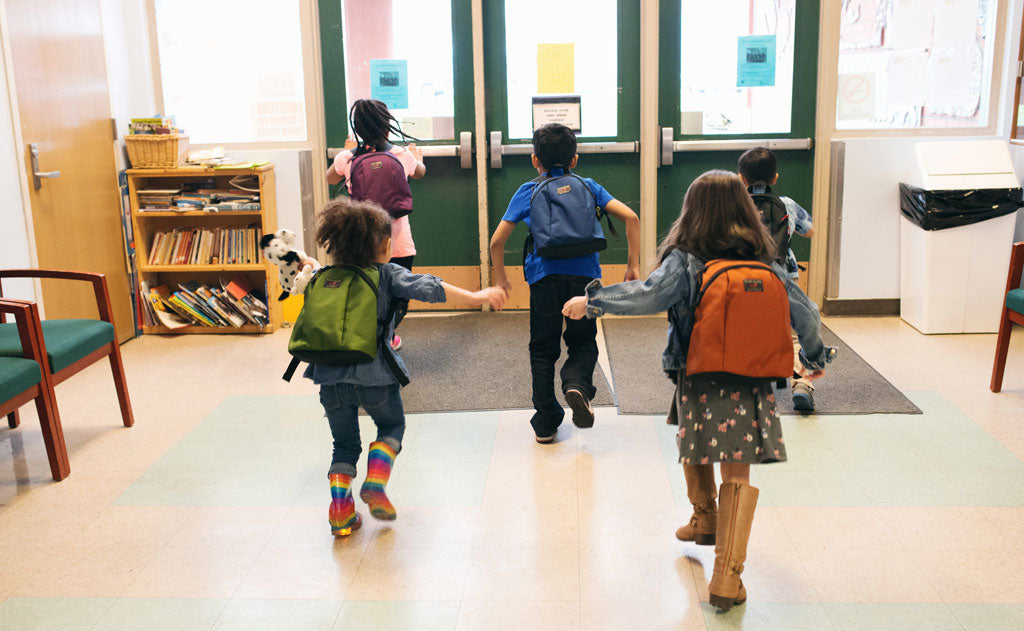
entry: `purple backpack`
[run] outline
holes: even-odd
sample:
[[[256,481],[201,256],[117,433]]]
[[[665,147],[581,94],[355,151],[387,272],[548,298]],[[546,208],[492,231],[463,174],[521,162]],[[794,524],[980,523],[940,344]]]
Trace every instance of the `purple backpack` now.
[[[395,219],[408,215],[412,212],[412,194],[404,168],[400,160],[393,154],[387,151],[376,151],[357,154],[351,162],[349,178],[351,186],[350,194],[353,199],[371,201],[377,203]]]

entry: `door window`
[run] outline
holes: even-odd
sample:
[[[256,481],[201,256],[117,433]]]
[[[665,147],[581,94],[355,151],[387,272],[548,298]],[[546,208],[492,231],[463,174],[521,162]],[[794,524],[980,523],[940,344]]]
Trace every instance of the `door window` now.
[[[682,0],[681,63],[681,118],[679,126],[682,135],[789,133],[791,129],[793,88],[795,0],[724,0],[716,3],[703,0]]]
[[[506,58],[509,137],[515,139],[531,138],[535,127],[549,120],[562,120],[573,128],[578,121],[579,135],[590,137],[615,137],[617,133],[618,78],[617,25],[617,0],[516,0],[505,3]]]
[[[377,99],[386,103],[406,134],[421,140],[447,140],[455,138],[452,27],[452,0],[342,0],[342,17],[345,47],[345,77],[348,108],[358,99]]]

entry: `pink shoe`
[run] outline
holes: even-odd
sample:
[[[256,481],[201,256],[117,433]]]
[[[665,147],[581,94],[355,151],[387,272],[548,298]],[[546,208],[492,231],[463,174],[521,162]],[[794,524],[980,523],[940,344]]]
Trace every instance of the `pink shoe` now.
[[[402,340],[400,336],[396,333],[393,338],[391,342],[392,350],[396,351],[400,350],[402,346]]]

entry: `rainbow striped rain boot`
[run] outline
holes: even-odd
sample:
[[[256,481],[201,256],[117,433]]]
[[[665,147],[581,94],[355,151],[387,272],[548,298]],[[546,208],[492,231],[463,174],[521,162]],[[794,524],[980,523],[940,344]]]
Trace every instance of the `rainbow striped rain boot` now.
[[[337,537],[346,536],[359,529],[362,522],[360,514],[355,511],[355,505],[351,490],[352,476],[339,473],[329,474],[332,499],[329,508],[329,521],[333,535]]]
[[[396,520],[396,512],[394,507],[386,496],[385,488],[389,479],[397,452],[392,446],[385,442],[378,441],[371,443],[368,458],[367,475],[360,492],[360,498],[367,503],[374,518],[381,520]]]

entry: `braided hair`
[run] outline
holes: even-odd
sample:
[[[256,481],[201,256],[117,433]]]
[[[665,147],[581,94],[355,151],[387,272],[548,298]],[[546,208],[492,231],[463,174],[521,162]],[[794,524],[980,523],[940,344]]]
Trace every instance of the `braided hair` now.
[[[389,137],[393,134],[399,135],[406,142],[419,140],[403,132],[399,122],[389,110],[386,104],[381,101],[373,99],[359,99],[354,102],[350,110],[349,125],[358,145],[355,154],[377,151],[384,149],[389,141]]]
[[[357,201],[345,196],[339,196],[328,203],[320,213],[316,236],[317,245],[326,249],[334,265],[351,265],[359,267],[367,267],[373,263],[384,240],[391,236],[391,216],[375,203],[368,201]]]

